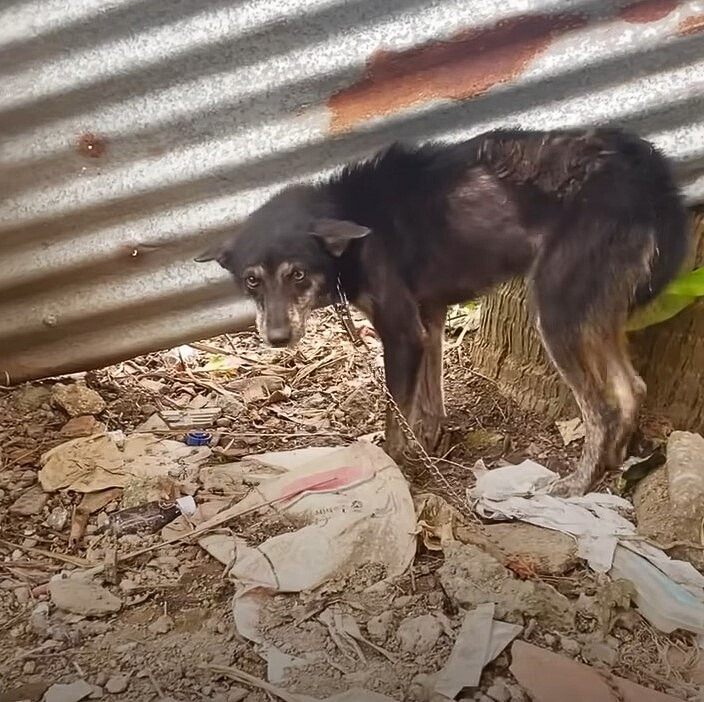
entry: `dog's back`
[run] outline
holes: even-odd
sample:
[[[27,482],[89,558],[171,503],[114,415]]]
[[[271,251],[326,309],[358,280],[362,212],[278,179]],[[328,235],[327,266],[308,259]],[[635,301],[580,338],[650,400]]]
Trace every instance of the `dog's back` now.
[[[580,267],[591,265],[606,277],[619,262],[625,266],[621,273],[635,276],[632,305],[642,305],[655,297],[680,269],[686,256],[689,242],[686,211],[667,160],[650,143],[631,133],[618,129],[595,129],[546,132],[531,132],[500,130],[480,137],[480,161],[489,164],[500,178],[524,193],[522,209],[527,219],[540,220],[546,217],[551,221],[544,245],[545,249],[571,249],[578,258]],[[573,267],[567,259],[558,264],[566,271]]]
[[[438,285],[439,276],[458,284],[446,290],[445,302],[457,302],[464,293],[477,294],[501,280],[544,267],[555,280],[569,284],[570,293],[563,306],[565,315],[583,313],[592,308],[597,290],[628,300],[628,306],[642,305],[657,295],[680,269],[688,248],[687,216],[667,160],[652,145],[631,133],[616,129],[538,131],[500,129],[455,144],[431,143],[417,147],[395,144],[368,161],[348,166],[328,185],[342,215],[372,228],[374,236],[366,245],[381,249],[388,263],[395,265],[421,296],[425,287]]]

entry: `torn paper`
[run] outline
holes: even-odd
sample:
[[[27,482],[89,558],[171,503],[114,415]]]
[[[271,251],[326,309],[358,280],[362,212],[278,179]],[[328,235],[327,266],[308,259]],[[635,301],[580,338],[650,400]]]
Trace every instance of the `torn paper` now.
[[[451,699],[455,698],[463,687],[476,687],[479,683],[484,667],[498,655],[522,630],[521,626],[494,620],[495,606],[494,602],[480,605],[466,615],[448,660],[444,667],[438,672],[434,688],[435,692]]]

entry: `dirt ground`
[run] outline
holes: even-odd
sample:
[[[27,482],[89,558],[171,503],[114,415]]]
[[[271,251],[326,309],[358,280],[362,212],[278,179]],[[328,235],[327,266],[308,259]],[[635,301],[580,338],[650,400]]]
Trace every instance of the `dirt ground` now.
[[[43,493],[37,482],[40,454],[72,437],[69,417],[56,393],[56,384],[84,383],[102,397],[106,407],[86,412],[109,429],[129,433],[156,414],[171,410],[219,408],[208,429],[213,433],[211,463],[234,461],[251,454],[311,446],[343,446],[355,438],[383,430],[384,403],[367,364],[380,363],[378,344],[367,326],[365,332],[377,351],[376,358],[355,351],[331,312],[320,312],[298,350],[268,350],[249,332],[191,345],[192,358],[170,350],[85,374],[0,391],[0,701],[41,700],[48,687],[84,680],[92,687],[84,696],[45,699],[196,700],[267,702],[277,695],[231,677],[226,668],[235,668],[265,681],[268,667],[255,646],[236,632],[231,611],[234,588],[223,567],[199,546],[187,543],[167,545],[121,564],[115,581],[101,583],[123,601],[121,609],[106,616],[84,616],[62,610],[49,598],[47,582],[59,572],[104,562],[106,551],[96,532],[97,525],[121,505],[119,496],[90,517],[85,535],[73,549],[68,542],[72,513],[82,496],[69,491]],[[474,549],[487,545],[475,518],[456,514],[455,533],[459,546],[450,553],[419,545],[411,570],[383,584],[384,570],[376,563],[345,573],[316,592],[275,596],[264,614],[268,636],[290,655],[307,655],[314,662],[290,676],[286,689],[320,699],[359,685],[399,700],[433,701],[427,678],[445,664],[469,603],[458,574],[480,570]],[[560,558],[560,540],[547,548],[549,565],[519,554],[508,566],[508,577],[536,585],[535,607],[503,612],[504,619],[524,625],[519,638],[683,699],[704,699],[696,642],[686,634],[662,635],[614,596],[609,584],[592,574],[572,551]],[[529,458],[564,472],[579,453],[579,440],[566,447],[554,423],[521,411],[471,368],[464,342],[449,334],[446,349],[446,398],[453,441],[442,470],[450,482],[461,489],[472,484],[471,466],[480,458],[489,466]],[[461,692],[459,699],[504,702],[529,699],[508,670],[510,656],[506,650],[485,668],[479,687]],[[363,659],[341,655],[317,614],[334,605],[352,617],[375,647],[362,645]],[[228,526],[252,545],[285,527],[270,512]],[[413,493],[431,492],[452,500],[431,473],[413,475]],[[160,535],[121,538],[119,551],[160,543]],[[162,430],[167,437],[183,441],[184,429]],[[185,490],[206,500],[197,481]],[[561,618],[561,606],[573,614]]]

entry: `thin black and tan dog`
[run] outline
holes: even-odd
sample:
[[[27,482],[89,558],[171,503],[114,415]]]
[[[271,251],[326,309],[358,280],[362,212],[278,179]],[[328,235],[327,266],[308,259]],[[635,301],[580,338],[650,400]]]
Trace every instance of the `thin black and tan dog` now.
[[[258,331],[272,346],[294,345],[302,336],[310,310],[334,302],[338,279],[350,302],[368,316],[382,340],[387,388],[429,451],[438,439],[443,418],[442,339],[447,306],[470,299],[519,274],[529,277],[537,325],[549,356],[574,395],[583,416],[586,438],[577,469],[553,486],[553,494],[581,494],[588,490],[607,468],[621,463],[647,388],[628,360],[624,325],[631,311],[654,298],[682,267],[689,245],[687,214],[667,161],[651,144],[630,133],[615,129],[548,131],[496,130],[457,144],[393,145],[367,161],[349,165],[325,182],[287,187],[248,217],[231,240],[199,257],[198,261],[217,260],[256,302]]]

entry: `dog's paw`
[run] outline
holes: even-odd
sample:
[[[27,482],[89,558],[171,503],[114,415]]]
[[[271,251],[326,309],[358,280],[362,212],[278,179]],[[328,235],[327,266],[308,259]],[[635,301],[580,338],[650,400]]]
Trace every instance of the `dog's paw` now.
[[[582,496],[586,493],[588,486],[582,478],[577,474],[571,474],[559,479],[552,484],[548,490],[548,494],[555,497],[578,497]]]

